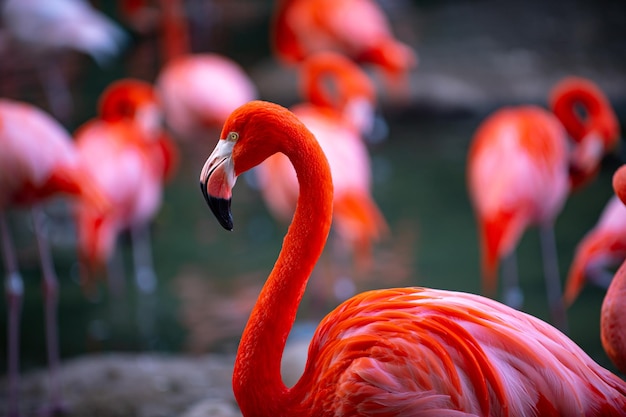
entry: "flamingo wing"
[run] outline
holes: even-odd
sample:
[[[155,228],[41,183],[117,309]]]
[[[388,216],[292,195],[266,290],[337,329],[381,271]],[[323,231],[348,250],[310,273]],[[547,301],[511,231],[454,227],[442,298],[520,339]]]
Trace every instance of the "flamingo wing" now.
[[[311,345],[307,367],[299,384],[315,383],[321,394],[305,399],[306,406],[332,406],[347,415],[376,416],[383,410],[387,416],[460,415],[506,415],[523,416],[572,415],[620,415],[626,407],[626,387],[623,382],[595,363],[576,345],[560,332],[538,319],[477,295],[420,288],[403,288],[363,293],[344,303],[326,317],[320,325]],[[296,393],[301,388],[297,385],[293,388]]]

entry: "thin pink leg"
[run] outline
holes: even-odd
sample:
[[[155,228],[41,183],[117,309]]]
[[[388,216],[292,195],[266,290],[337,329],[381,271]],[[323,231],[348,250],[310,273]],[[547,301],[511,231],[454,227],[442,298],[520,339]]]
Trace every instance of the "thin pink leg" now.
[[[3,249],[3,258],[6,270],[5,285],[8,313],[7,357],[8,379],[8,387],[7,416],[12,417],[19,416],[19,396],[20,374],[19,370],[20,366],[19,360],[20,334],[19,330],[21,309],[23,294],[23,281],[17,268],[17,262],[4,213],[0,212],[0,231]]]
[[[49,387],[50,413],[52,414],[61,409],[60,381],[58,377],[59,362],[57,310],[58,302],[58,282],[44,228],[44,213],[39,209],[35,208],[32,212],[35,233],[37,240],[40,257],[43,279],[44,303],[47,349],[50,376]]]

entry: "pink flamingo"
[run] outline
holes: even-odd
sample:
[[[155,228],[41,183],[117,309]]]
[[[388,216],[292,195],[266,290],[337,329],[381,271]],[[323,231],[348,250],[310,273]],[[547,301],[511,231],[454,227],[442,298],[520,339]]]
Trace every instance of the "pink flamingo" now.
[[[188,30],[184,12],[181,2],[166,0],[162,2],[163,20],[163,56],[164,64],[157,78],[156,84],[162,100],[167,125],[178,139],[200,143],[206,142],[207,132],[211,136],[214,131],[219,129],[228,115],[238,106],[257,97],[258,93],[256,87],[241,67],[230,58],[214,53],[191,54],[189,49]]]
[[[53,114],[62,120],[68,120],[72,110],[72,102],[71,93],[61,69],[59,59],[62,52],[72,50],[90,55],[98,64],[102,65],[108,62],[119,53],[126,40],[126,34],[117,24],[83,0],[6,0],[2,8],[3,19],[7,33],[33,57],[36,64]]]
[[[607,204],[594,228],[588,232],[578,245],[567,277],[564,294],[565,303],[570,306],[575,300],[582,289],[586,279],[590,279],[599,286],[607,288],[613,277],[608,268],[621,265],[626,258],[626,209],[617,196],[613,196]]]
[[[103,191],[113,209],[103,214],[88,204],[78,205],[77,220],[81,253],[89,272],[84,278],[88,278],[102,266],[112,261],[118,235],[125,229],[131,231],[136,284],[141,298],[151,299],[157,285],[157,278],[153,268],[149,229],[149,221],[154,218],[160,207],[164,180],[174,168],[175,149],[159,128],[160,115],[156,94],[150,84],[137,80],[125,79],[113,83],[102,93],[99,118],[89,121],[76,131],[75,137],[79,153],[88,166],[97,186]],[[118,275],[110,273],[113,265],[109,264],[109,283],[114,291],[119,293],[121,267],[115,270]],[[150,322],[140,321],[141,330],[147,335],[152,332]],[[143,312],[140,304],[139,310],[143,317],[151,313]],[[86,280],[86,288],[90,290],[90,281]]]
[[[222,226],[229,230],[233,227],[230,205],[233,187],[238,176],[278,151],[287,155],[297,172],[300,188],[296,211],[277,260],[254,306],[239,345],[233,373],[233,390],[243,416],[415,416],[419,415],[514,416],[576,415],[597,416],[622,416],[626,407],[626,382],[599,365],[563,333],[543,321],[482,296],[458,292],[421,288],[399,288],[369,291],[345,301],[323,319],[313,336],[305,369],[300,379],[289,389],[280,377],[281,356],[311,272],[323,249],[332,222],[333,186],[331,171],[323,151],[312,133],[288,110],[272,103],[253,101],[235,110],[224,124],[220,140],[201,171],[200,186],[209,206]],[[623,359],[626,347],[615,326],[607,328],[607,341]],[[625,272],[610,288],[626,284]],[[613,317],[623,323],[625,316],[621,302],[621,314]],[[605,303],[603,316],[612,308]]]
[[[611,107],[598,111],[590,98],[599,91],[585,88],[590,82],[570,78],[557,85],[551,93],[551,101],[555,110],[554,114],[535,106],[524,106],[501,109],[486,119],[476,131],[469,151],[467,171],[469,192],[476,214],[481,244],[483,287],[488,294],[493,294],[496,286],[497,271],[500,258],[504,258],[504,299],[506,304],[521,308],[523,296],[518,283],[514,254],[515,248],[527,227],[539,225],[548,300],[553,322],[561,329],[566,329],[566,314],[562,299],[553,224],[562,208],[571,189],[578,184],[576,169],[570,169],[576,162],[580,144],[574,141],[574,150],[570,153],[565,129],[572,130],[571,124],[580,124],[579,119],[573,117],[576,105],[588,109],[585,124],[593,134],[607,139],[615,133],[612,126],[606,126],[611,120]],[[598,157],[587,165],[600,163]]]
[[[417,64],[417,55],[411,47],[397,40],[394,36],[387,18],[375,1],[369,0],[278,0],[275,7],[272,27],[271,40],[275,54],[285,63],[295,63],[300,62],[313,53],[325,50],[337,51],[360,63],[372,64],[383,70],[390,80],[398,86],[406,83],[408,74]]]
[[[167,125],[178,139],[196,142],[205,141],[207,132],[218,129],[230,112],[240,105],[257,97],[258,93],[255,86],[239,65],[227,57],[217,54],[206,53],[184,55],[170,61],[161,71],[157,79],[156,84],[162,99]]]
[[[371,194],[371,173],[370,160],[366,146],[362,140],[360,131],[368,131],[371,127],[375,103],[375,92],[371,81],[353,62],[341,55],[329,51],[309,56],[301,67],[302,89],[307,102],[295,106],[291,109],[315,136],[327,156],[333,175],[334,192],[333,209],[333,226],[339,241],[355,256],[355,263],[359,270],[365,270],[370,263],[372,245],[388,232],[388,226]],[[275,153],[255,169],[264,201],[276,218],[289,223],[295,209],[298,193],[298,183],[295,171],[285,155]],[[325,81],[333,82],[334,92]]]
[[[19,414],[18,388],[19,384],[19,329],[21,305],[23,297],[23,284],[4,212],[13,207],[32,207],[34,227],[40,255],[44,295],[48,359],[51,377],[51,412],[59,408],[61,399],[59,383],[56,376],[59,362],[57,322],[58,283],[48,243],[42,228],[43,214],[37,207],[46,200],[60,194],[69,194],[91,202],[99,212],[106,208],[105,199],[91,184],[91,180],[80,160],[70,136],[58,122],[42,110],[28,104],[7,100],[0,100],[0,196],[0,231],[2,238],[4,262],[6,270],[5,285],[8,313],[8,333],[7,342],[8,364],[8,415],[14,416]]]

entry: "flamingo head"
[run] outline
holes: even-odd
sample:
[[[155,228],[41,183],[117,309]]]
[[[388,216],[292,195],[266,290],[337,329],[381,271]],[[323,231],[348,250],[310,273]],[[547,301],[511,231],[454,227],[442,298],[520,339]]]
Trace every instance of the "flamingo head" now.
[[[115,82],[109,85],[102,94],[99,101],[99,112],[102,119],[109,122],[126,121],[135,122],[144,134],[146,138],[155,138],[160,136],[162,131],[161,127],[163,118],[160,102],[154,89],[149,83],[136,79],[126,78]]]
[[[200,174],[200,184],[201,190],[210,208],[222,226],[228,230],[232,230],[233,224],[230,208],[233,187],[239,175],[259,164],[274,153],[281,152],[288,155],[298,151],[296,138],[304,132],[310,133],[302,123],[290,111],[283,107],[273,103],[255,100],[247,103],[234,110],[227,119],[222,129],[221,138],[205,163]]]

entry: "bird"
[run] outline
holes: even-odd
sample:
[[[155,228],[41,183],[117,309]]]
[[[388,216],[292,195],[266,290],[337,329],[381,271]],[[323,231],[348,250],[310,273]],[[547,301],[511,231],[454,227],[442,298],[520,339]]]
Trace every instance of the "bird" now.
[[[370,157],[362,136],[371,129],[375,110],[375,89],[369,77],[353,62],[344,56],[334,52],[321,52],[312,55],[304,61],[300,70],[301,78],[301,88],[305,101],[291,107],[291,111],[313,132],[329,161],[333,175],[334,194],[333,207],[333,227],[339,246],[335,251],[347,253],[351,257],[355,275],[366,272],[372,264],[372,246],[390,233],[387,223],[372,194],[372,178]],[[298,193],[298,183],[294,169],[285,155],[275,153],[255,169],[262,197],[273,216],[284,223],[290,222],[295,209]],[[344,277],[333,284],[337,298],[344,300],[354,289],[353,277]]]
[[[572,154],[570,158],[570,181],[573,190],[578,190],[589,183],[596,177],[601,165],[602,158],[608,153],[616,149],[619,142],[619,122],[608,98],[594,82],[586,78],[570,76],[563,79],[552,88],[549,98],[550,109],[563,125],[572,141]]]
[[[225,229],[233,230],[231,201],[236,178],[276,152],[286,153],[297,172],[300,188],[297,208],[275,264],[260,293],[240,340],[233,371],[233,391],[243,416],[378,416],[455,415],[478,416],[492,415],[533,416],[557,415],[622,416],[626,407],[626,382],[596,363],[580,348],[559,330],[537,318],[480,295],[419,287],[383,289],[364,292],[342,303],[321,321],[311,341],[307,363],[301,378],[289,389],[280,378],[281,356],[309,277],[324,247],[332,223],[333,187],[330,167],[315,137],[293,113],[278,104],[262,101],[252,101],[236,109],[225,122],[218,143],[201,170],[200,187],[211,211]],[[617,336],[609,341],[620,342]],[[626,351],[622,345],[618,352]]]
[[[413,48],[395,38],[387,17],[376,2],[371,0],[281,0],[276,2],[273,13],[270,38],[274,55],[281,61],[288,65],[301,62],[312,53],[327,50],[339,52],[359,63],[369,64],[381,70],[392,87],[401,88],[406,86],[409,73],[417,66],[418,58]]]
[[[127,230],[131,231],[135,282],[139,295],[139,301],[153,298],[157,285],[157,278],[153,265],[149,226],[161,207],[163,187],[167,178],[171,177],[176,165],[177,153],[171,141],[162,131],[160,125],[161,116],[157,96],[152,86],[146,82],[134,79],[121,79],[109,85],[101,94],[99,106],[99,115],[78,128],[74,135],[79,154],[95,180],[94,186],[102,190],[112,208],[105,213],[98,212],[88,203],[79,204],[76,209],[76,218],[81,259],[84,268],[81,279],[86,293],[91,294],[94,290],[94,276],[107,265],[109,285],[115,295],[123,292],[123,267],[114,268],[114,262],[118,235]],[[147,339],[151,337],[152,330],[151,319],[144,324],[140,321],[140,330]],[[152,313],[143,311],[143,305],[138,305],[138,313],[143,317]]]
[[[8,356],[8,385],[7,416],[19,416],[19,331],[20,313],[23,297],[23,285],[5,213],[11,209],[30,208],[40,256],[45,308],[45,319],[48,359],[51,376],[50,408],[53,412],[61,407],[61,395],[57,373],[59,361],[57,321],[58,283],[47,239],[43,230],[44,215],[40,206],[46,201],[60,195],[73,196],[74,200],[89,201],[98,212],[106,212],[107,206],[105,198],[97,189],[91,186],[93,180],[80,159],[70,135],[60,123],[49,114],[37,107],[20,101],[0,99],[0,197],[0,231],[2,239],[4,265],[6,270],[5,283],[8,314],[7,352]]]
[[[503,277],[512,281],[503,283],[504,302],[517,308],[521,308],[522,294],[517,282],[513,256],[517,245],[526,229],[533,225],[539,225],[544,264],[544,271],[552,320],[563,330],[566,326],[566,316],[562,298],[554,238],[553,225],[558,214],[562,210],[569,192],[567,137],[563,127],[551,113],[537,106],[505,107],[490,115],[477,129],[470,145],[467,162],[467,182],[470,199],[474,208],[480,240],[483,287],[486,294],[492,295],[495,291],[499,259],[504,257],[506,269]]]
[[[613,278],[613,274],[609,269],[621,265],[626,258],[626,208],[615,194],[609,200],[604,208],[596,225],[585,235],[576,248],[574,258],[571,264],[566,281],[564,292],[564,298],[566,305],[570,305],[575,301],[583,287],[586,280],[590,280],[597,285],[606,289]]]
[[[591,80],[575,77],[566,77],[555,85],[549,93],[550,111],[537,106],[525,105],[500,109],[487,117],[477,129],[470,145],[467,163],[467,185],[477,221],[481,248],[481,264],[484,292],[491,296],[495,293],[499,260],[503,257],[503,295],[505,303],[521,309],[524,295],[519,286],[514,256],[515,249],[525,230],[534,225],[539,225],[547,293],[552,320],[560,328],[565,330],[567,325],[565,307],[563,303],[553,225],[569,194],[591,180],[606,152],[613,147],[618,133],[615,115],[603,94]]]
[[[73,51],[89,55],[99,66],[105,66],[120,53],[128,39],[123,29],[115,22],[83,0],[6,0],[2,7],[2,15],[5,29],[11,39],[20,45],[20,51],[25,51],[32,59],[39,73],[52,113],[61,120],[68,121],[72,112],[73,102],[70,89],[62,72],[59,59],[62,52]]]
[[[217,53],[199,53],[184,55],[173,59],[166,64],[159,73],[156,83],[163,105],[167,126],[176,138],[184,142],[205,142],[207,132],[218,130],[227,116],[238,106],[259,96],[256,87],[240,65],[228,57]]]
[[[162,47],[162,67],[157,76],[155,84],[160,96],[167,126],[172,132],[175,138],[183,142],[207,145],[209,150],[215,143],[206,143],[207,137],[213,137],[228,115],[240,105],[258,97],[257,88],[241,66],[228,56],[216,53],[192,53],[190,49],[188,27],[181,1],[162,1],[163,26]]]

